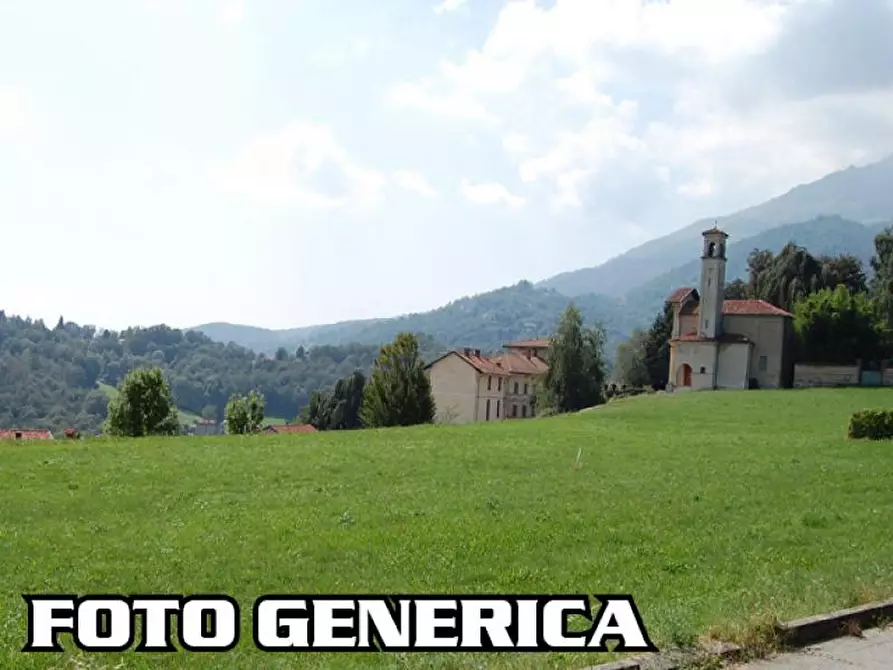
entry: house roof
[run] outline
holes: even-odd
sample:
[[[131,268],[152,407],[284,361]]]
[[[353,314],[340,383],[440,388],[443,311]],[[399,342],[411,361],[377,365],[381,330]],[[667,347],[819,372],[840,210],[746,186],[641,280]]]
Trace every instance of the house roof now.
[[[514,374],[536,375],[548,372],[548,366],[546,362],[535,356],[529,358],[524,355],[512,352],[497,356],[493,359],[501,368],[509,373]]]
[[[440,361],[450,356],[456,356],[472,367],[480,373],[491,375],[504,376],[509,374],[500,367],[494,360],[487,357],[471,354],[467,354],[463,351],[458,351],[454,350],[446,353],[426,365],[424,369],[429,369]]]
[[[310,433],[316,432],[316,429],[311,424],[296,424],[294,425],[269,425],[266,430],[280,434],[287,434]]]
[[[752,341],[744,335],[732,333],[724,333],[714,338],[703,337],[695,333],[690,333],[672,339],[671,342],[715,342],[733,344],[746,344]]]
[[[538,339],[522,340],[504,344],[504,347],[509,348],[546,348],[551,346],[551,338],[536,338]]]
[[[9,430],[0,430],[0,440],[9,439],[33,439],[50,440],[54,438],[50,430],[43,429],[11,429]]]

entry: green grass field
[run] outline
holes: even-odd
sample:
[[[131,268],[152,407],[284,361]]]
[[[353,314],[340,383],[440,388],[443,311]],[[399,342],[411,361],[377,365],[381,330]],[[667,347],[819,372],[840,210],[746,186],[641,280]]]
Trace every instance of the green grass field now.
[[[252,647],[250,613],[255,597],[276,593],[632,593],[657,646],[690,641],[711,629],[732,637],[756,617],[800,617],[893,594],[893,443],[847,442],[846,425],[852,410],[893,405],[893,390],[844,390],[727,392],[636,397],[573,416],[458,427],[432,426],[390,430],[284,436],[155,439],[0,446],[0,667],[250,668],[397,667],[579,668],[612,659],[605,654],[327,655],[263,654]],[[231,654],[23,655],[26,609],[20,593],[228,593],[242,604],[242,644]]]

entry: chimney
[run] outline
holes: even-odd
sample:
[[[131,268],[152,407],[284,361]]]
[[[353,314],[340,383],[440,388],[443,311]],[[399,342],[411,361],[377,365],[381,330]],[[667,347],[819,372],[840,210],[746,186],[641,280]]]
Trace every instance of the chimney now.
[[[479,349],[475,349],[474,351],[474,355],[477,357],[481,357],[481,350]]]
[[[463,351],[465,356],[471,356],[472,354],[472,349],[469,347],[464,347]]]

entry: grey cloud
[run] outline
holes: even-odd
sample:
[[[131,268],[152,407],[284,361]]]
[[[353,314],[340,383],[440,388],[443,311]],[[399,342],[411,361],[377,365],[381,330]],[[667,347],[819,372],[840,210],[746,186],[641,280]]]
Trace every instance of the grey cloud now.
[[[755,60],[739,73],[739,84],[752,87],[750,93],[761,93],[788,99],[806,99],[820,96],[868,91],[893,87],[893,4],[888,0],[818,0],[793,6],[778,41],[763,55]]]

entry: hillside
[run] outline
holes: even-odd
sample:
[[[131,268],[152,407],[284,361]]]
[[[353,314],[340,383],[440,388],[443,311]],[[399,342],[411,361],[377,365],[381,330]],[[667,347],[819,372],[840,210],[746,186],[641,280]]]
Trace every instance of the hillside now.
[[[870,225],[893,219],[893,156],[865,167],[851,167],[828,175],[814,182],[798,186],[778,197],[727,216],[700,220],[676,232],[648,242],[598,266],[560,274],[537,284],[543,288],[551,288],[571,297],[594,292],[617,297],[623,296],[629,289],[647,283],[690,261],[693,249],[697,249],[701,232],[715,223],[735,240],[741,240],[780,226],[808,221],[825,216],[835,216]]]
[[[103,331],[73,323],[61,323],[51,330],[39,321],[8,316],[0,310],[0,428],[49,428],[56,431],[70,427],[89,432],[98,430],[105,418],[110,394],[126,373],[136,367],[159,365],[166,373],[182,418],[189,419],[197,415],[222,419],[223,408],[231,394],[258,389],[265,395],[267,416],[293,419],[316,389],[327,389],[357,369],[369,371],[380,347],[374,345],[346,344],[339,346],[317,346],[301,352],[289,351],[270,358],[236,345],[219,343],[198,332],[184,332],[163,326],[119,332]],[[420,342],[424,356],[432,357],[444,348],[425,336]]]
[[[828,255],[853,254],[862,260],[864,267],[868,272],[870,259],[874,252],[874,237],[886,224],[868,226],[838,217],[823,217],[803,223],[781,226],[738,241],[730,239],[728,249],[727,282],[747,276],[747,256],[754,249],[769,250],[776,254],[788,243],[793,242],[807,249],[814,255]],[[684,286],[697,287],[700,279],[700,261],[695,257],[687,263],[632,289],[625,297],[626,301],[652,311],[659,309],[668,295],[677,288]]]
[[[228,338],[243,346],[252,341],[259,351],[272,352],[280,345],[292,349],[300,345],[311,346],[323,343],[337,345],[353,342],[364,344],[378,344],[392,340],[399,331],[423,332],[450,348],[472,346],[487,351],[498,351],[506,341],[546,336],[554,332],[558,319],[571,300],[558,292],[534,287],[530,282],[522,281],[516,285],[460,299],[432,311],[393,318],[346,322],[303,329],[266,331],[265,341],[260,339],[257,328],[222,324],[209,324],[194,328],[210,337],[223,341]],[[613,355],[616,345],[624,340],[633,328],[654,315],[640,310],[626,310],[618,300],[599,295],[591,294],[572,299],[589,323],[599,321],[606,327],[609,354]]]

